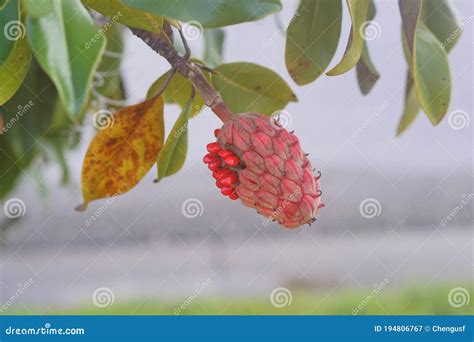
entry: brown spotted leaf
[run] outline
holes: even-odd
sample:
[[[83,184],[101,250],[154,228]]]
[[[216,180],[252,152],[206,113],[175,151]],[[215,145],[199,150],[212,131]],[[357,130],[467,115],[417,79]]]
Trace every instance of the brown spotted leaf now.
[[[163,145],[164,137],[163,106],[163,98],[159,96],[129,107],[124,108],[114,114],[113,119],[109,118],[108,123],[99,131],[90,144],[84,160],[82,172],[82,189],[84,201],[84,205],[77,209],[84,210],[90,201],[106,197],[115,196],[126,192],[135,186],[145,175],[154,164]]]

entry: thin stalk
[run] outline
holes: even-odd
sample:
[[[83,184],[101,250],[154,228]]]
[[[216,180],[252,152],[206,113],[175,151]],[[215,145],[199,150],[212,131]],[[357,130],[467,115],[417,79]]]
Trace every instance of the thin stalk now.
[[[220,94],[207,80],[198,66],[184,56],[179,55],[172,45],[164,38],[149,31],[134,28],[130,28],[133,34],[141,39],[151,48],[167,60],[173,69],[174,69],[190,81],[199,92],[205,103],[223,122],[226,122],[232,118],[233,114],[224,102]]]

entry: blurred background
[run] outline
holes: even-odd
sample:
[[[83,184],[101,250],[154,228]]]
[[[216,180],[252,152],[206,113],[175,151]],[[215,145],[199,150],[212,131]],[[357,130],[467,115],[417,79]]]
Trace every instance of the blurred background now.
[[[396,129],[402,112],[406,66],[400,38],[400,22],[397,2],[377,1],[379,36],[368,43],[372,58],[382,77],[368,96],[363,96],[357,87],[355,71],[336,77],[322,77],[310,85],[298,88],[287,74],[284,61],[284,36],[280,33],[274,17],[225,28],[224,60],[253,62],[269,67],[284,77],[300,99],[287,107],[290,129],[296,132],[313,165],[322,173],[321,184],[325,206],[314,225],[289,231],[265,220],[254,211],[221,196],[202,160],[207,142],[213,141],[213,130],[221,124],[209,109],[190,122],[190,147],[184,169],[178,174],[153,185],[154,169],[130,192],[116,198],[93,202],[84,213],[73,211],[81,203],[80,174],[85,151],[95,132],[88,116],[78,147],[67,155],[71,182],[60,187],[61,169],[56,165],[39,161],[23,173],[21,183],[4,200],[21,199],[25,206],[24,215],[12,221],[0,210],[2,230],[0,253],[0,310],[2,314],[18,313],[225,314],[293,313],[310,314],[400,314],[473,313],[473,143],[473,10],[471,0],[455,0],[454,4],[465,27],[461,39],[450,55],[453,89],[448,115],[439,126],[433,127],[423,113],[403,135],[396,137]],[[169,68],[166,61],[154,53],[141,41],[124,29],[125,49],[120,68],[124,75],[127,105],[143,100],[150,85]],[[340,44],[332,65],[343,55],[350,27],[349,15],[345,9]],[[287,0],[280,17],[282,24],[290,21],[298,2]],[[167,133],[180,111],[176,105],[168,105],[165,109]],[[189,42],[194,55],[201,56],[203,38]]]

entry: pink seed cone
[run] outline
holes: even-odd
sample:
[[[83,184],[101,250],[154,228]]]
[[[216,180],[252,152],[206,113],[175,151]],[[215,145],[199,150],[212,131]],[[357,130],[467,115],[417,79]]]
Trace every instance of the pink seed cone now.
[[[227,152],[222,152],[218,155],[223,159],[222,168],[232,170],[237,177],[237,181],[232,177],[234,183],[226,182],[226,187],[234,186],[234,191],[229,197],[233,199],[239,197],[244,205],[254,208],[261,214],[271,220],[277,221],[283,226],[289,228],[295,228],[305,224],[314,222],[316,216],[322,206],[319,179],[314,173],[310,162],[302,150],[296,136],[274,122],[270,117],[256,113],[247,113],[235,116],[221,127],[220,131],[216,130],[220,150],[229,151],[236,157],[230,164],[225,158],[229,158]],[[219,149],[214,144],[210,144],[208,149],[212,153],[217,153]],[[225,190],[226,196],[231,190]]]

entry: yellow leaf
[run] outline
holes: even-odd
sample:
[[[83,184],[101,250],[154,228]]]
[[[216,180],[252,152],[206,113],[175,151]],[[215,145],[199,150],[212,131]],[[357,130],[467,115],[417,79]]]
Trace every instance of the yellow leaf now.
[[[129,107],[125,107],[110,117],[106,118],[108,124],[103,126],[91,142],[84,160],[82,172],[82,188],[84,204],[77,209],[83,211],[91,200],[123,194],[135,186],[145,175],[154,164],[164,142],[163,97],[159,96]]]

